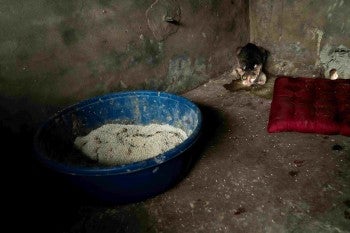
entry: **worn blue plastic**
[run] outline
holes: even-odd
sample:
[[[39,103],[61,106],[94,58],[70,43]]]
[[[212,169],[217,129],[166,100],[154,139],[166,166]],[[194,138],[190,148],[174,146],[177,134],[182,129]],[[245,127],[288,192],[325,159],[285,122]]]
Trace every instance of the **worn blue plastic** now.
[[[59,112],[47,120],[38,130],[34,139],[35,157],[50,169],[66,177],[74,184],[93,196],[103,201],[118,203],[126,203],[140,201],[165,191],[178,181],[187,170],[194,154],[185,153],[196,141],[200,132],[202,117],[199,108],[192,102],[186,98],[169,93],[152,91],[130,91],[109,94],[82,101]],[[104,124],[110,122],[133,124],[147,124],[152,123],[169,124],[184,130],[189,136],[184,142],[161,155],[142,161],[124,165],[107,167],[64,163],[64,156],[71,156],[66,148],[71,148],[76,136],[83,135]],[[56,160],[55,156],[61,158]]]

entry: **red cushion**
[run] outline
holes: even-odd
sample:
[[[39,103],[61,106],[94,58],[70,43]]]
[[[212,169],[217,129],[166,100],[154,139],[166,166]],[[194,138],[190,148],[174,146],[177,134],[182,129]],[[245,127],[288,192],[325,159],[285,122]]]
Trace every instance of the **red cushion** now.
[[[331,134],[338,134],[350,136],[350,80],[346,79],[341,79],[333,80],[321,78],[314,78],[298,77],[296,78],[284,76],[280,76],[275,80],[273,97],[270,112],[268,126],[267,128],[269,133],[288,131],[292,131],[308,133]]]

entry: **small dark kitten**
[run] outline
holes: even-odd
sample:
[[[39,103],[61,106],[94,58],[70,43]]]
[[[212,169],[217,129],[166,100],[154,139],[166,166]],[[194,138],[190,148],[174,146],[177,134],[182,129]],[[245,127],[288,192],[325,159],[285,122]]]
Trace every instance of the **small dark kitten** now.
[[[238,66],[235,70],[240,77],[242,81],[243,85],[250,86],[256,84],[262,85],[266,83],[266,76],[262,70],[263,67],[267,59],[268,55],[268,51],[251,43],[247,43],[244,47],[239,47],[237,50],[237,60]]]

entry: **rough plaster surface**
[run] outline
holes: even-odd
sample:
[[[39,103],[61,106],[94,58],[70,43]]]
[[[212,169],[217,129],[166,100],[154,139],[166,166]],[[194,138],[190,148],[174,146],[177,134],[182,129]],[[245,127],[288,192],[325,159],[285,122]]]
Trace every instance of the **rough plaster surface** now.
[[[248,2],[241,0],[199,1],[167,0],[127,1],[107,0],[71,1],[67,0],[61,1],[40,0],[16,1],[3,0],[1,4],[0,15],[0,91],[7,96],[26,96],[32,100],[45,104],[56,103],[68,103],[99,94],[129,89],[147,89],[170,90],[174,92],[189,90],[208,80],[211,75],[223,72],[233,66],[235,48],[248,41],[249,34],[248,19]],[[180,21],[179,25],[167,25],[163,19],[168,16]],[[161,41],[158,34],[157,28],[161,29]],[[178,57],[184,57],[183,61],[179,61]],[[174,67],[173,62],[179,65]]]
[[[345,137],[294,133],[266,134],[266,128],[270,99],[271,89],[248,92],[229,87],[232,79],[224,76],[214,80],[215,74],[233,68],[234,48],[249,41],[249,31],[247,15],[247,1],[180,1],[182,27],[164,41],[156,41],[147,26],[144,13],[154,1],[115,1],[111,0],[65,1],[17,1],[3,0],[0,10],[0,128],[6,164],[17,164],[3,167],[11,179],[5,179],[4,194],[11,205],[9,210],[5,209],[6,216],[14,219],[11,229],[18,227],[39,232],[182,232],[267,232],[349,232],[350,201],[349,180],[349,139]],[[51,176],[43,176],[30,158],[33,129],[36,123],[59,109],[59,105],[92,95],[133,88],[156,88],[172,91],[180,90],[199,85],[209,79],[213,80],[183,95],[202,105],[206,118],[206,140],[200,153],[201,158],[186,179],[166,193],[141,203],[123,206],[97,206],[86,201],[80,196],[73,198],[69,189]],[[316,75],[327,70],[329,59],[336,58],[337,64],[344,65],[347,53],[337,56],[340,48],[349,48],[349,2],[340,0],[302,1],[250,0],[250,35],[252,41],[270,50],[269,71],[275,74],[304,75]],[[16,140],[20,146],[8,148]],[[266,87],[272,88],[271,78]],[[348,72],[346,65],[343,72]]]
[[[27,195],[32,194],[33,198],[29,203],[24,203],[21,207],[27,210],[35,209],[35,213],[25,217],[31,224],[23,224],[27,229],[46,232],[99,232],[158,233],[197,232],[210,233],[214,232],[239,233],[325,233],[333,232],[349,233],[350,223],[350,139],[339,135],[324,135],[290,132],[269,134],[266,129],[271,99],[257,96],[248,90],[232,91],[226,89],[225,85],[230,84],[232,79],[229,75],[223,75],[183,95],[199,105],[203,113],[203,134],[197,152],[198,159],[187,176],[178,184],[164,193],[139,203],[124,205],[101,205],[85,200],[82,195],[72,195],[66,185],[60,186],[59,182],[49,176],[36,175],[33,184],[35,188],[30,189]],[[42,199],[49,194],[52,199]],[[269,84],[268,89],[274,88]]]
[[[325,45],[320,53],[320,62],[322,66],[324,69],[324,74],[326,77],[329,76],[329,72],[330,70],[335,68],[336,69],[339,76],[339,78],[349,79],[350,77],[350,49],[346,47],[343,45],[341,45],[337,47],[332,47],[328,45]]]
[[[338,144],[350,146],[348,137],[293,133],[268,134],[266,128],[271,100],[258,97],[247,91],[230,92],[223,87],[231,81],[229,77],[222,77],[190,92],[185,95],[219,115],[219,119],[207,119],[207,124],[211,124],[215,127],[213,140],[209,142],[200,160],[186,179],[174,189],[145,203],[151,214],[157,221],[157,232],[273,232],[349,232],[350,222],[344,211],[349,208],[344,203],[349,197],[350,188],[347,181],[338,172],[348,172],[350,150],[344,151],[332,151],[332,145]]]
[[[326,65],[330,65],[328,58],[338,55],[336,54],[324,54],[325,50],[342,46],[349,48],[350,44],[349,36],[350,28],[348,17],[350,10],[350,2],[341,0],[334,1],[330,0],[312,1],[314,0],[300,1],[294,1],[284,0],[280,1],[272,0],[260,0],[256,1],[250,1],[250,40],[266,48],[271,52],[271,56],[268,62],[268,69],[271,73],[295,76],[315,76],[324,75],[330,68]],[[341,74],[344,74],[344,78],[348,78],[349,68],[342,60],[338,60],[336,66],[342,66]],[[329,76],[327,72],[325,76]]]

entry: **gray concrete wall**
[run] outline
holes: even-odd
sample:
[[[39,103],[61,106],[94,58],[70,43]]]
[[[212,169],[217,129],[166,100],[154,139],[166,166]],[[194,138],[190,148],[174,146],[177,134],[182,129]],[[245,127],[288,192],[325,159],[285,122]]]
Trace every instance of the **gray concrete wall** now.
[[[350,78],[350,1],[338,0],[306,0],[302,1],[284,0],[252,0],[250,3],[250,40],[268,49],[271,53],[268,65],[269,72],[276,74],[311,76],[328,75],[328,71],[333,68],[338,69],[338,72],[342,78]]]
[[[350,78],[350,21],[350,2],[339,0],[308,0],[302,1],[280,0],[256,0],[252,1],[234,0],[76,0],[1,0],[0,19],[0,126],[21,125],[36,119],[41,119],[58,106],[70,104],[82,99],[115,91],[138,89],[153,89],[179,93],[189,90],[235,67],[235,51],[237,47],[251,41],[268,49],[271,53],[268,62],[269,73],[302,76],[318,76],[326,73],[332,68],[337,68],[343,78]],[[175,24],[164,23],[164,18],[175,20]]]
[[[232,67],[234,60],[234,49],[249,40],[248,2],[243,0],[133,0],[129,1],[115,0],[59,0],[1,0],[0,15],[0,92],[2,96],[13,98],[26,98],[33,103],[52,104],[66,104],[96,95],[117,91],[136,89],[153,89],[179,93],[189,90],[207,81],[212,77]],[[165,16],[177,21],[173,24],[164,22]]]

